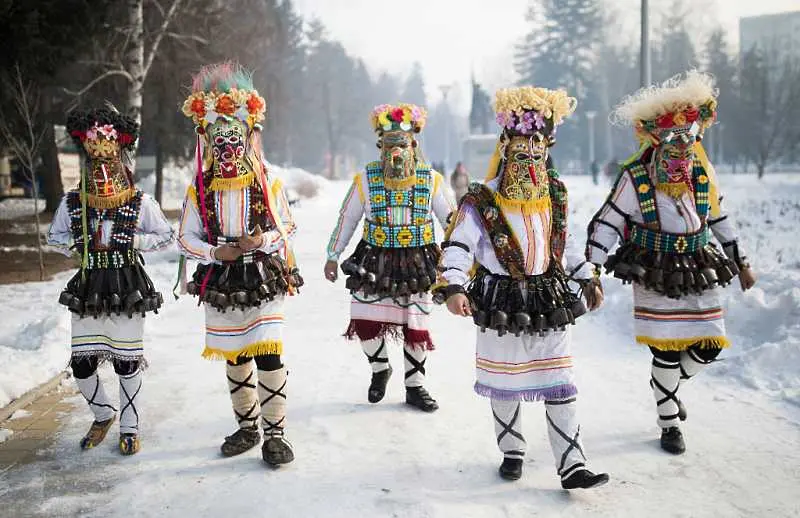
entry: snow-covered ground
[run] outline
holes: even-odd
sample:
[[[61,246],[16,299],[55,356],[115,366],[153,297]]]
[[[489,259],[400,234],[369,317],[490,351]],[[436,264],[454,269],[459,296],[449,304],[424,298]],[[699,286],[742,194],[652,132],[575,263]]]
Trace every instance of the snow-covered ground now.
[[[573,331],[584,442],[592,467],[610,472],[612,483],[595,491],[569,494],[560,489],[548,447],[542,405],[526,404],[523,415],[529,447],[524,478],[515,484],[502,481],[495,475],[499,460],[488,402],[472,393],[474,369],[474,328],[468,320],[452,317],[439,307],[431,322],[438,349],[428,360],[428,388],[441,404],[440,412],[428,415],[404,407],[400,348],[389,350],[396,369],[386,399],[376,406],[365,402],[370,370],[358,346],[339,337],[348,320],[348,299],[341,280],[333,286],[322,279],[323,250],[347,184],[336,183],[295,210],[300,230],[295,247],[306,282],[301,294],[287,303],[286,362],[290,370],[288,434],[296,449],[296,462],[275,471],[264,467],[257,449],[231,460],[218,457],[220,439],[235,429],[222,364],[202,360],[203,313],[189,297],[168,301],[160,315],[148,318],[146,344],[150,365],[141,397],[143,452],[132,458],[119,457],[113,438],[97,449],[81,453],[76,445],[92,419],[80,396],[48,458],[1,475],[0,499],[8,516],[230,516],[254,511],[263,516],[466,516],[686,516],[799,516],[800,364],[800,249],[794,232],[800,222],[800,177],[722,178],[727,205],[747,233],[742,239],[760,279],[755,289],[743,295],[735,285],[725,289],[728,328],[735,347],[681,391],[690,415],[683,428],[689,452],[677,458],[660,452],[649,378],[649,352],[633,344],[630,288],[606,279],[607,302],[600,311],[584,317]],[[0,376],[0,388],[49,364],[65,366],[68,320],[55,301],[65,278],[50,282],[0,287],[5,316],[0,344],[19,343],[24,347],[0,348]],[[591,186],[587,178],[567,177],[575,230],[582,240],[586,221],[605,195],[605,188]],[[164,253],[148,259],[148,269],[165,295],[171,290],[175,271],[174,256]],[[113,371],[105,367],[102,376],[113,382]]]

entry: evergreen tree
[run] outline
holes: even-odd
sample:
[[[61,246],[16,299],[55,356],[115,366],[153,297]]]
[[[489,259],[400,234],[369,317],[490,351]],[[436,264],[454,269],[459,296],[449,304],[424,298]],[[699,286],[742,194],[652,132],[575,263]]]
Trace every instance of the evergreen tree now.
[[[415,62],[412,67],[412,69],[406,81],[400,102],[412,103],[423,107],[427,106],[422,66],[419,62]]]

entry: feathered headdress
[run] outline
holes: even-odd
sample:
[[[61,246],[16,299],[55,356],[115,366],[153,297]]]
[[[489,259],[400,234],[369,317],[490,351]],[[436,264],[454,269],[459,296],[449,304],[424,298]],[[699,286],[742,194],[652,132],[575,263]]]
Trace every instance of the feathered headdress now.
[[[256,128],[260,129],[260,122],[265,118],[266,102],[253,87],[252,74],[238,64],[228,62],[204,66],[192,80],[192,93],[183,104],[182,112],[194,122],[199,133],[204,132],[206,126],[216,121],[218,117],[234,117],[247,124],[250,129]]]

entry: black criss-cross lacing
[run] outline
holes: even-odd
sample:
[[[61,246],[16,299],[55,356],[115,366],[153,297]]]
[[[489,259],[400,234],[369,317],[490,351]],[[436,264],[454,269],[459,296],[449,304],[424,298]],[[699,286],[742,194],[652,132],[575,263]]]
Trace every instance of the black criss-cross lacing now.
[[[580,426],[578,426],[574,436],[571,438],[562,430],[556,426],[549,413],[546,410],[546,416],[548,423],[556,432],[568,445],[561,457],[558,472],[563,477],[576,469],[584,466],[584,463],[580,462],[565,470],[565,466],[568,456],[572,451],[573,449],[578,451],[580,453],[581,457],[585,459],[585,455],[579,442]],[[560,404],[546,402],[546,404]],[[560,403],[563,404],[569,402],[569,401]]]
[[[690,359],[695,362],[702,365],[708,365],[718,360],[714,358],[707,360],[700,357],[696,352],[694,348],[691,347],[685,350]],[[679,363],[679,366],[681,374],[681,380],[689,380],[692,376],[687,373],[681,363]]]
[[[380,357],[381,352],[385,350],[385,340],[382,340],[380,345],[376,351],[371,355],[365,352],[365,356],[366,355],[370,364],[375,363],[388,363],[389,361],[388,357]]]
[[[407,350],[404,350],[404,356],[407,361],[411,364],[411,368],[405,372],[405,378],[406,380],[413,375],[418,372],[424,377],[426,373],[425,364],[427,358],[424,358],[420,361],[416,360]]]
[[[258,383],[259,387],[270,393],[260,404],[262,411],[262,420],[264,427],[264,432],[266,436],[275,435],[283,435],[283,423],[285,419],[285,416],[281,417],[277,422],[271,422],[263,416],[263,406],[276,397],[281,397],[285,400],[287,399],[286,394],[282,392],[286,386],[287,381],[285,378],[282,384],[277,390],[270,389],[260,381]]]
[[[95,402],[95,398],[96,398],[100,388],[100,381],[99,376],[95,373],[95,386],[92,395],[87,398],[84,394],[84,397],[91,408],[92,405],[102,408],[108,408],[115,412],[118,410],[110,404],[100,403]]]
[[[668,401],[673,400],[679,409],[682,405],[677,396],[677,393],[679,386],[676,386],[674,390],[671,391],[667,389],[655,379],[655,376],[651,375],[650,385],[655,388],[661,391],[664,395],[661,399],[657,399],[657,408]],[[653,366],[663,369],[680,369],[680,363],[672,364],[664,363],[655,358],[651,361]],[[659,413],[660,420],[667,421],[672,420],[680,417],[680,411],[676,413],[668,416],[664,416]]]
[[[251,370],[245,380],[240,381],[233,379],[230,375],[226,375],[229,382],[237,386],[229,390],[231,395],[242,389],[255,389],[256,385],[252,383],[249,383],[255,373]],[[244,414],[239,413],[234,407],[234,412],[239,423],[248,422],[254,424],[257,419],[257,415],[254,415],[257,404],[255,401],[248,411]]]
[[[120,416],[124,415],[126,409],[130,408],[136,416],[136,425],[134,428],[138,429],[139,416],[138,411],[133,402],[133,401],[137,396],[141,389],[142,385],[141,378],[137,387],[132,397],[125,388],[124,384],[120,383],[121,390],[127,401],[122,407],[120,411]],[[138,373],[134,373],[134,374],[124,378],[129,379],[135,376]]]
[[[497,435],[497,444],[500,445],[501,441],[506,435],[510,435],[523,442],[525,442],[523,435],[515,430],[514,427],[519,417],[521,405],[517,404],[515,411],[511,419],[506,423],[492,410],[495,421],[504,429]],[[515,455],[524,456],[523,452],[516,450],[514,451],[506,452],[505,455]]]

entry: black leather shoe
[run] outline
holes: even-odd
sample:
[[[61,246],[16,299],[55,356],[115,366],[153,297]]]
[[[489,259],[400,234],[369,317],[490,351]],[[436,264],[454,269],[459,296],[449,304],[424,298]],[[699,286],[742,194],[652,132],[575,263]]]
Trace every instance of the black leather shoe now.
[[[685,452],[685,445],[681,431],[678,427],[670,427],[662,429],[662,433],[660,441],[661,448],[665,451],[672,454],[681,454]]]
[[[562,479],[561,484],[563,489],[586,489],[603,485],[609,481],[609,475],[605,473],[596,474],[585,468],[581,468],[574,472],[568,477],[566,479]]]
[[[373,373],[370,385],[368,391],[368,401],[371,403],[376,403],[380,401],[384,398],[388,381],[393,372],[390,365],[387,369],[374,373]]]
[[[266,437],[262,449],[262,459],[269,465],[274,467],[294,461],[294,455],[292,445],[287,441],[283,435],[274,435]]]
[[[406,403],[409,405],[426,412],[433,412],[439,408],[438,404],[430,395],[427,390],[420,386],[421,387],[406,387]]]
[[[523,459],[504,457],[503,461],[498,470],[501,478],[511,481],[515,481],[521,478],[523,467]]]

